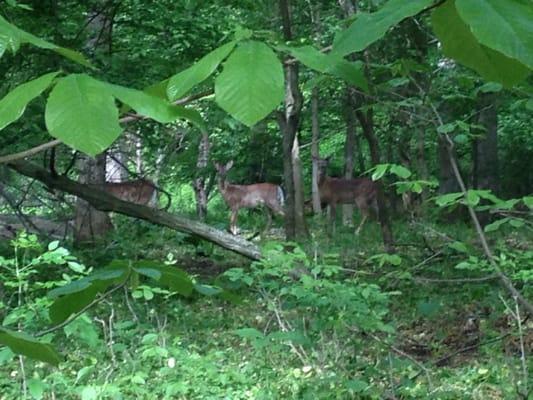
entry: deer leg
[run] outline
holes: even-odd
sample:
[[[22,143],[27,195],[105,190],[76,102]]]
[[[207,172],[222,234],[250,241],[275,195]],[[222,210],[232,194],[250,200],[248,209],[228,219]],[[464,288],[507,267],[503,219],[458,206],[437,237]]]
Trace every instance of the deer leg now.
[[[366,220],[368,216],[366,213],[362,215],[362,218],[360,223],[355,232],[356,235],[359,235],[360,231]]]
[[[261,234],[262,237],[268,230],[269,230],[272,223],[272,213],[269,208],[265,208],[266,213],[267,217],[267,223],[264,229]]]
[[[330,204],[330,218],[331,230],[331,234],[333,235],[335,234],[336,226],[336,204]]]
[[[233,235],[237,235],[237,226],[238,210],[232,210],[230,220],[230,231]]]

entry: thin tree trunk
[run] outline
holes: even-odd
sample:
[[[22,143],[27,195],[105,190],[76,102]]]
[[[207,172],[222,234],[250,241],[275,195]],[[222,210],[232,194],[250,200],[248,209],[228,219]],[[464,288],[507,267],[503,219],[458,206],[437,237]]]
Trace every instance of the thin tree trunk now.
[[[352,96],[351,87],[346,87],[345,108],[346,134],[344,152],[345,167],[344,176],[347,179],[353,179],[354,159],[356,137],[355,114],[355,107]],[[346,204],[342,206],[343,219],[343,224],[347,226],[353,226],[353,216],[354,206],[350,204]]]
[[[294,149],[294,145],[299,143],[296,137],[299,126],[300,116],[302,105],[302,96],[298,84],[299,80],[298,76],[299,72],[299,68],[297,63],[290,63],[284,62],[285,82],[285,111],[282,115],[278,115],[278,120],[283,136],[284,173],[286,196],[285,228],[286,236],[289,240],[308,235],[307,228],[305,222],[303,208],[303,189],[299,156],[299,149]],[[279,7],[284,38],[287,42],[293,38],[289,0],[279,0]]]
[[[478,124],[484,127],[485,131],[483,137],[474,141],[473,156],[473,186],[477,189],[487,189],[497,193],[499,189],[498,158],[498,152],[497,129],[498,119],[494,94],[488,93],[481,93],[478,98],[479,115],[478,120]]]
[[[318,179],[319,173],[318,169],[319,147],[319,138],[320,134],[319,119],[319,91],[317,87],[314,87],[312,91],[311,102],[312,142],[311,146],[312,162],[312,198],[313,212],[318,215],[321,211],[321,204],[318,186]]]
[[[429,181],[429,175],[425,149],[425,131],[423,127],[417,127],[417,164],[420,178],[425,181]],[[427,190],[423,190],[421,194],[421,198],[423,203],[427,200],[428,196]]]
[[[207,210],[208,194],[206,188],[206,169],[208,164],[210,145],[209,140],[209,136],[207,132],[203,132],[198,147],[198,154],[196,166],[196,177],[193,184],[195,193],[197,216],[200,221],[205,221],[207,214]]]
[[[473,144],[473,188],[478,189],[490,190],[497,195],[499,189],[498,150],[497,129],[498,119],[496,105],[495,106],[496,96],[492,93],[480,93],[478,96],[478,105],[479,111],[478,124],[484,127],[483,137],[475,140]],[[477,215],[482,226],[490,222],[490,216],[488,212],[482,212]]]

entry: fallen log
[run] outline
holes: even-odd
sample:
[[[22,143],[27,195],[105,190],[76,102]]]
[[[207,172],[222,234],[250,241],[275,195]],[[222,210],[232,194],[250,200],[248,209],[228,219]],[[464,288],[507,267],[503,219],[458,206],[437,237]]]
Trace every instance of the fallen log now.
[[[251,259],[256,260],[262,258],[258,246],[244,239],[214,228],[206,224],[178,215],[121,200],[104,191],[94,187],[76,182],[64,176],[53,175],[48,170],[26,161],[16,161],[7,164],[8,167],[23,175],[38,180],[50,188],[58,190],[74,195],[83,199],[96,209],[107,212],[114,212],[148,221],[152,223],[196,236]]]

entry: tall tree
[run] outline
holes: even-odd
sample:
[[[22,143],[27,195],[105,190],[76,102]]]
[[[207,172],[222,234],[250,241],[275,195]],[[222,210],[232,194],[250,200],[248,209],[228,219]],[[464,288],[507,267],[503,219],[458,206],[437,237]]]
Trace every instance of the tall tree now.
[[[285,85],[285,109],[283,113],[278,114],[278,122],[283,135],[284,179],[286,195],[286,207],[285,224],[286,238],[291,239],[308,235],[307,229],[304,217],[303,203],[304,203],[302,174],[299,150],[298,131],[302,105],[302,95],[299,88],[299,67],[296,62],[286,59],[284,63]],[[279,10],[282,22],[284,40],[289,41],[293,39],[293,30],[291,16],[290,0],[279,0]]]

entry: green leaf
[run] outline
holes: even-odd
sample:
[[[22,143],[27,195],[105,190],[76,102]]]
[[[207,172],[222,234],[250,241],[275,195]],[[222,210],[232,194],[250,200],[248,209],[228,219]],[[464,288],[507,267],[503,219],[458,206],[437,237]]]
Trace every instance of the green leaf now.
[[[368,90],[368,84],[363,71],[363,65],[360,61],[354,62],[349,62],[338,55],[330,54],[324,54],[312,46],[293,47],[287,46],[278,46],[278,49],[289,52],[292,56],[296,58],[302,63],[308,67],[322,73],[327,73],[340,78],[366,91]]]
[[[488,233],[488,232],[492,232],[498,230],[503,224],[508,222],[511,219],[509,218],[504,218],[493,222],[494,223],[489,224],[484,227],[484,231]]]
[[[56,299],[49,308],[49,315],[53,324],[58,324],[68,319],[71,315],[80,311],[94,300],[97,294],[104,291],[112,282],[97,281],[92,283],[86,288],[73,293],[62,296]]]
[[[500,92],[503,88],[503,87],[500,83],[494,82],[487,82],[478,88],[479,91],[483,93],[495,93]]]
[[[261,332],[254,328],[243,328],[235,330],[235,333],[240,337],[247,339],[261,339],[265,337],[265,335]]]
[[[356,393],[361,393],[367,390],[370,386],[366,381],[364,381],[357,379],[353,379],[351,380],[347,380],[345,384],[347,389],[348,389]]]
[[[250,127],[265,117],[280,104],[284,95],[284,78],[282,66],[275,53],[266,45],[260,42],[248,41],[240,44],[225,62],[223,71],[215,80],[215,96],[217,104],[236,119]]]
[[[29,392],[33,399],[35,399],[39,400],[43,398],[44,390],[45,390],[45,386],[44,382],[40,379],[36,379],[32,378],[34,379],[29,379],[27,383]]]
[[[416,14],[433,3],[433,0],[390,0],[378,11],[371,14],[363,13],[358,13],[354,22],[345,30],[338,33],[335,37],[332,53],[344,56],[351,53],[361,51],[377,40],[384,36],[387,30],[406,18]]]
[[[438,196],[436,199],[436,204],[440,207],[444,207],[452,204],[456,204],[458,199],[462,198],[464,193],[460,192],[455,192],[457,193],[449,193],[442,195]]]
[[[522,198],[523,203],[528,207],[528,208],[533,209],[533,196],[526,196]]]
[[[443,125],[439,125],[437,128],[437,132],[441,134],[443,134],[450,133],[454,131],[456,127],[456,123],[454,122],[450,123],[444,124]]]
[[[40,77],[20,85],[7,94],[5,97],[0,100],[0,130],[20,118],[23,114],[28,103],[41,94],[45,89],[49,87],[54,78],[58,75],[59,72],[54,72],[43,75]]]
[[[12,331],[3,327],[0,327],[0,343],[10,348],[14,353],[26,356],[30,358],[48,363],[54,365],[58,365],[61,360],[60,356],[50,344],[40,342],[36,339],[24,333]]]
[[[224,290],[218,287],[202,284],[195,284],[194,287],[197,292],[203,295],[208,296],[212,296],[221,294]]]
[[[499,52],[481,44],[472,33],[469,26],[462,20],[457,11],[453,0],[448,0],[447,2],[435,9],[432,15],[432,22],[434,30],[442,45],[444,54],[454,59],[460,63],[478,72],[485,80],[499,82],[508,87],[513,85],[523,80],[529,73],[529,69],[519,62]]]
[[[80,53],[76,51],[58,46],[52,43],[48,42],[22,30],[8,22],[0,15],[0,57],[8,47],[14,54],[18,49],[21,43],[28,43],[40,48],[55,51],[55,52],[84,66],[93,67],[88,60]]]
[[[229,55],[236,45],[236,41],[232,41],[216,49],[209,53],[189,68],[171,77],[167,87],[167,95],[170,100],[174,101],[178,99],[188,92],[191,88],[200,83],[210,76],[224,59]]]
[[[524,222],[522,219],[515,218],[511,218],[509,221],[509,224],[514,227],[517,228],[523,227],[525,223]]]
[[[59,139],[70,147],[93,156],[97,155],[109,147],[118,137],[122,131],[118,121],[118,111],[112,94],[107,86],[85,74],[74,74],[61,79],[52,91],[49,97],[45,113],[45,120],[47,128],[51,135]]]
[[[390,169],[390,173],[394,174],[403,179],[405,179],[409,178],[412,174],[408,169],[400,165],[394,164],[393,164]]]
[[[48,296],[52,298],[56,298],[60,296],[76,293],[86,289],[95,281],[100,281],[109,282],[109,284],[114,284],[122,281],[125,277],[129,270],[124,266],[111,264],[111,265],[103,269],[97,271],[88,276],[70,283],[61,287],[52,290],[48,292]]]
[[[132,269],[142,275],[147,276],[155,280],[161,285],[165,286],[175,291],[184,296],[188,296],[192,293],[194,286],[191,279],[188,274],[174,266],[168,266],[155,261],[143,260],[135,263],[134,264]]]
[[[472,206],[476,206],[480,201],[480,197],[476,190],[468,190],[466,196],[466,200],[468,205]]]
[[[138,113],[153,119],[161,123],[167,123],[172,122],[179,118],[190,120],[191,115],[195,115],[190,122],[198,123],[205,129],[201,115],[194,110],[188,110],[183,107],[169,104],[168,102],[160,98],[145,92],[117,85],[102,82],[108,89],[110,93],[122,102],[128,105]]]
[[[374,171],[371,176],[373,181],[377,181],[378,180],[384,176],[386,172],[389,167],[389,164],[380,164],[376,166]]]
[[[469,26],[472,33],[480,43],[522,63],[533,70],[533,5],[531,1],[517,0],[456,0],[456,7],[460,16]]]
[[[526,109],[530,111],[533,111],[533,99],[530,99],[526,102],[525,107]]]
[[[455,250],[459,252],[468,254],[468,249],[464,243],[462,242],[456,241],[451,243],[450,244],[449,242],[448,247]]]

